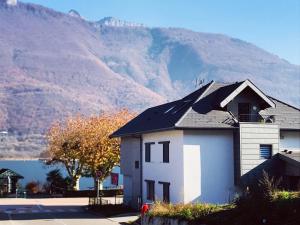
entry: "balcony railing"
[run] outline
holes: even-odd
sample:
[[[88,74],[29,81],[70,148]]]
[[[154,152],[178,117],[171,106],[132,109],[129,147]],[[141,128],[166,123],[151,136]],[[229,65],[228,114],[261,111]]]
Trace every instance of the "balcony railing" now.
[[[268,115],[252,114],[239,114],[238,119],[239,122],[252,122],[269,123],[274,123],[275,121],[275,116],[273,115]]]

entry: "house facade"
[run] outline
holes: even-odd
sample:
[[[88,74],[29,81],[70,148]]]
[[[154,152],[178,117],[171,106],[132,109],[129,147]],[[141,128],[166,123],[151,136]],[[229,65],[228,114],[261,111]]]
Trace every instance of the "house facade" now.
[[[23,179],[24,177],[13,171],[9,169],[4,168],[0,168],[0,197],[1,197],[6,194],[15,193],[17,188],[18,181],[19,179]]]
[[[121,171],[124,176],[124,202],[136,208],[143,203],[157,201],[165,201],[175,203],[205,202],[210,203],[226,203],[232,200],[240,187],[255,178],[263,169],[286,177],[286,181],[291,180],[292,189],[300,186],[300,168],[297,156],[300,151],[300,111],[296,108],[266,95],[249,80],[228,84],[212,82],[204,86],[182,99],[148,109],[139,115],[117,131],[112,136],[121,138]]]

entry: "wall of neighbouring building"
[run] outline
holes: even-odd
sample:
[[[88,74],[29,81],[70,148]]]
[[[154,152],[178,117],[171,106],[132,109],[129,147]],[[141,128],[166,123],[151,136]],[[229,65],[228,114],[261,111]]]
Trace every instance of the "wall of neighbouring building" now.
[[[120,156],[121,173],[123,174],[124,196],[124,203],[131,206],[135,208],[139,208],[139,203],[138,199],[141,197],[140,182],[140,171],[141,167],[140,158],[140,138],[131,138],[127,137],[121,139],[121,158]],[[135,161],[139,161],[139,168],[135,168]]]
[[[232,199],[235,191],[234,184],[233,140],[233,131],[222,131],[213,130],[209,131],[184,131],[184,178],[185,182],[184,184],[185,202],[191,202],[226,203]]]
[[[266,161],[266,159],[260,159],[260,144],[268,144],[272,145],[272,154],[274,155],[279,152],[279,130],[278,125],[273,124],[253,123],[240,123],[240,146],[241,174],[242,176]]]
[[[183,202],[184,198],[183,181],[183,131],[175,130],[173,131],[168,131],[145,134],[143,136],[143,198],[144,202],[148,202],[146,198],[146,184],[145,180],[151,180],[155,181],[155,200],[162,200],[163,196],[163,185],[157,182],[170,182],[170,201],[174,203],[178,203]],[[157,143],[163,141],[170,141],[169,150],[169,163],[163,163],[163,145]],[[151,145],[151,162],[145,162],[145,142],[155,142],[155,144]]]
[[[300,150],[300,131],[280,131],[280,150],[288,149],[289,150]]]

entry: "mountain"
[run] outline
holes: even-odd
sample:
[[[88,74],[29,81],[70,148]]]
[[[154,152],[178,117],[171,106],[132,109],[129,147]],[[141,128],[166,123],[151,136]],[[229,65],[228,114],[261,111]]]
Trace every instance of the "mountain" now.
[[[27,4],[13,0],[0,0],[0,130],[8,130],[9,132],[0,148],[0,157],[36,157],[44,148],[45,143],[43,136],[53,121],[62,119],[77,113],[89,115],[124,107],[137,111],[179,97],[195,89],[195,81],[204,79],[206,83],[212,79],[222,82],[250,79],[268,94],[295,105],[300,106],[300,67],[292,64],[247,42],[220,34],[202,33],[184,29],[172,28],[150,28],[141,24],[128,22],[110,17],[97,21],[87,21],[73,9],[67,15],[35,4]]]

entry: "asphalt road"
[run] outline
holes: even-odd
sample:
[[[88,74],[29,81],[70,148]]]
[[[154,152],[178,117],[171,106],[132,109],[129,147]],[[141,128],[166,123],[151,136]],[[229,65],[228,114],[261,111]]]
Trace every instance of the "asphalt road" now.
[[[60,213],[35,213],[13,214],[4,214],[0,216],[0,225],[91,225],[95,224],[100,225],[115,225],[119,223],[109,220],[105,218],[101,218],[92,214],[85,212],[73,213],[65,212]]]
[[[24,200],[12,199],[10,200],[0,199],[0,225],[97,225],[115,225],[120,224],[104,217],[87,212],[84,208],[85,200],[80,200],[76,199],[72,200],[68,199],[66,200],[62,199],[42,200]]]

